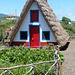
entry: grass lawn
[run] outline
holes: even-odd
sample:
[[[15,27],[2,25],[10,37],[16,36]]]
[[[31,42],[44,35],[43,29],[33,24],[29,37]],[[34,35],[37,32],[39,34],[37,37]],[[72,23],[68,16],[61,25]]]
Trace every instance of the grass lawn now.
[[[15,20],[11,21],[7,19],[5,21],[1,22],[0,23],[0,27],[7,28],[11,27],[17,22],[13,21]]]
[[[73,23],[70,25],[65,25],[64,22],[60,21],[60,22],[62,26],[67,32],[69,35],[70,36],[75,36],[75,23]]]

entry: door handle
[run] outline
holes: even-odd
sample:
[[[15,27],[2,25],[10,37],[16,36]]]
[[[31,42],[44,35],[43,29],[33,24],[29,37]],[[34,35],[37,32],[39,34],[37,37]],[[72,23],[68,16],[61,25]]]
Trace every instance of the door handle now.
[[[32,40],[34,40],[33,37]]]

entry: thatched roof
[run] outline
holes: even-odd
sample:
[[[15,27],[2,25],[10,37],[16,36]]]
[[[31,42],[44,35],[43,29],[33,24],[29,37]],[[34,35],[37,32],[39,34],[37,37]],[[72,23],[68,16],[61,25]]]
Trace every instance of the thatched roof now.
[[[53,11],[50,7],[46,1],[47,0],[27,0],[27,1],[24,7],[20,16],[13,29],[12,30],[12,31],[9,36],[8,39],[9,41],[10,39],[10,45],[13,40],[17,32],[25,17],[29,9],[33,2],[37,2],[36,3],[42,14],[44,18],[51,30],[55,37],[57,41],[60,46],[63,46],[68,42],[69,38],[68,34],[66,32],[63,28],[58,20],[53,12]]]

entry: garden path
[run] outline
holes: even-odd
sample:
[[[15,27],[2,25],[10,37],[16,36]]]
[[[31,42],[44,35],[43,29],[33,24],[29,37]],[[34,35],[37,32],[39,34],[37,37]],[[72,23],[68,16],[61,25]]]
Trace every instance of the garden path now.
[[[62,75],[75,75],[75,40],[71,40],[69,45],[67,49],[67,50],[62,51],[62,52],[64,56],[65,60],[62,66]]]

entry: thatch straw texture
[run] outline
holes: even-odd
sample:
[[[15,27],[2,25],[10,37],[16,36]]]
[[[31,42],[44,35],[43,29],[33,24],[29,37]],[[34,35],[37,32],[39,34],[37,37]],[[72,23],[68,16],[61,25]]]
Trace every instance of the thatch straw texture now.
[[[58,20],[53,12],[53,11],[50,7],[46,1],[47,0],[27,0],[27,1],[24,7],[20,16],[13,29],[12,30],[12,31],[9,36],[8,39],[10,39],[10,44],[12,42],[18,30],[26,15],[30,7],[34,1],[35,1],[39,8],[41,12],[44,17],[44,18],[46,21],[51,30],[55,37],[57,41],[60,46],[63,46],[68,42],[69,38],[69,37],[67,33],[63,28]]]

